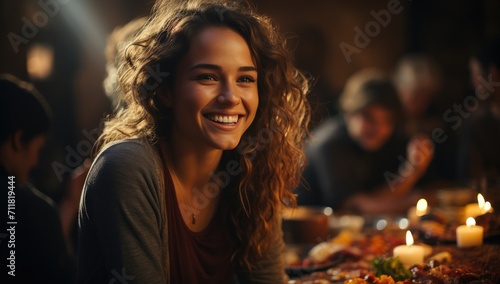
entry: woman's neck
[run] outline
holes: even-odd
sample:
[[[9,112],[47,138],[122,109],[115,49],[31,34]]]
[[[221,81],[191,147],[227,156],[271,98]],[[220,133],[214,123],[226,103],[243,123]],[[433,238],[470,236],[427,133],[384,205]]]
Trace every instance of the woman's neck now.
[[[185,188],[201,188],[207,184],[210,180],[212,175],[216,170],[220,162],[223,151],[207,147],[203,148],[199,147],[199,144],[195,145],[192,143],[176,139],[172,137],[167,141],[168,144],[166,148],[171,158],[172,168],[175,172],[175,175]]]
[[[161,141],[165,147],[168,162],[167,167],[171,176],[174,189],[182,216],[184,222],[189,229],[194,232],[201,232],[209,225],[217,210],[220,198],[219,194],[209,192],[210,196],[207,196],[206,191],[214,173],[218,166],[222,156],[222,150],[205,147],[200,147],[200,143],[195,143],[170,136],[170,138]]]

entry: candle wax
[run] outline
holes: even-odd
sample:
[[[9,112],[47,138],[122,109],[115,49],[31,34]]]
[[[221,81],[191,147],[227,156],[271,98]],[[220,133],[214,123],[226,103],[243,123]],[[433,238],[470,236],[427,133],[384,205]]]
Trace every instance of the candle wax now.
[[[399,257],[400,261],[407,267],[415,264],[419,264],[423,262],[424,258],[424,249],[422,246],[414,245],[401,245],[394,248],[393,253],[394,257]]]
[[[481,215],[485,213],[486,212],[482,212],[481,208],[480,208],[478,203],[470,203],[472,204],[467,204],[465,208],[465,218],[472,217],[474,218]]]
[[[457,227],[456,231],[457,245],[459,247],[471,247],[478,246],[482,245],[483,241],[483,228],[484,227],[475,225],[473,226],[462,225]]]

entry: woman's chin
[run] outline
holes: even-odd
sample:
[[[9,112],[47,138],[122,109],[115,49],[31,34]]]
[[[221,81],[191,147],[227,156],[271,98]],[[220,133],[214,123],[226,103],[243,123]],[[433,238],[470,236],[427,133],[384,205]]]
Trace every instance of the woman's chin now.
[[[229,140],[220,141],[214,141],[213,144],[214,148],[225,151],[232,150],[233,150],[238,146],[240,139],[234,139]]]

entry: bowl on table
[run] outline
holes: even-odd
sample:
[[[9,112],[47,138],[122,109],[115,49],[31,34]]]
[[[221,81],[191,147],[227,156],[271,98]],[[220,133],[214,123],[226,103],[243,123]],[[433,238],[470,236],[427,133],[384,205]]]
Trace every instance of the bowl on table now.
[[[286,208],[283,213],[283,225],[284,239],[286,243],[297,244],[315,244],[327,240],[329,233],[328,221],[333,212],[333,211],[330,207],[314,206],[299,206],[295,208]]]

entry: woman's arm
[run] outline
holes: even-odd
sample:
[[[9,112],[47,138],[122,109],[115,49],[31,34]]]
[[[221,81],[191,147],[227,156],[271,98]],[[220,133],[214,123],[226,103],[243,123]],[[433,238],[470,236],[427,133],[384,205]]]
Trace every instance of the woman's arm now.
[[[91,281],[92,274],[99,270],[105,269],[106,283],[120,283],[124,280],[133,283],[166,283],[166,269],[164,263],[164,256],[166,252],[164,245],[165,240],[161,238],[164,219],[161,212],[159,187],[156,176],[152,159],[144,147],[136,143],[122,143],[110,147],[100,156],[96,160],[91,169],[87,180],[81,205],[80,220],[79,262],[78,281],[83,282]],[[99,263],[101,267],[96,267],[95,263]]]

